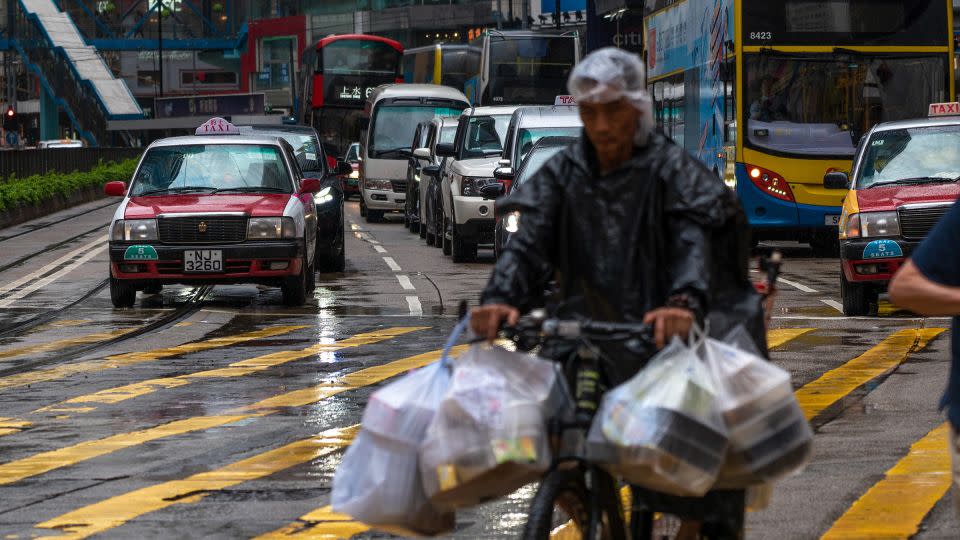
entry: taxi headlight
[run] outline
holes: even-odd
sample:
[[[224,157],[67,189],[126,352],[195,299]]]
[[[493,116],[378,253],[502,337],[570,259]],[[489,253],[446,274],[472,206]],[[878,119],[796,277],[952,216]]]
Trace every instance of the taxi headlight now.
[[[325,204],[333,200],[333,196],[331,193],[331,187],[326,187],[314,194],[314,200],[316,205],[320,205]]]
[[[515,233],[519,231],[520,213],[515,211],[508,214],[504,217],[504,230],[509,233]]]
[[[874,237],[887,237],[900,235],[900,229],[898,215],[896,211],[887,211],[885,212],[863,212],[859,214],[862,234],[863,238]]]
[[[138,219],[136,220],[116,220],[111,229],[110,239],[114,241],[153,241],[157,240],[157,223],[156,219]]]
[[[390,180],[380,179],[364,179],[364,189],[389,191],[393,188]]]
[[[295,238],[296,228],[292,218],[288,217],[261,217],[259,218],[250,218],[248,221],[247,236],[248,240],[265,240],[287,238]]]

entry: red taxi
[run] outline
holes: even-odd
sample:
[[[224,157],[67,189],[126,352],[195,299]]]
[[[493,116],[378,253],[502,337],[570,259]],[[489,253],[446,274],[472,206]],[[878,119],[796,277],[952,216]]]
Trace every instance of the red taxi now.
[[[842,172],[828,173],[824,180],[825,188],[850,187],[839,222],[841,249],[841,294],[844,314],[850,316],[868,315],[876,312],[878,293],[885,292],[890,279],[934,225],[954,203],[960,192],[960,103],[930,105],[930,118],[877,124],[861,141],[854,162],[852,181]]]
[[[111,299],[115,307],[132,307],[138,290],[157,293],[165,284],[253,283],[281,287],[285,305],[303,305],[307,292],[314,287],[314,262],[317,230],[314,194],[322,188],[320,178],[303,178],[292,146],[282,138],[255,135],[216,117],[198,128],[195,136],[166,138],[155,142],[146,149],[129,187],[123,182],[109,182],[105,187],[106,194],[124,197],[111,222],[109,237]]]

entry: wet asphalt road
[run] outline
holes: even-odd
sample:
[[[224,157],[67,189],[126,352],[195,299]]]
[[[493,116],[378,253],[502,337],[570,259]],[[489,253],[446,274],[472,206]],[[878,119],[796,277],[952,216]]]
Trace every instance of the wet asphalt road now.
[[[316,292],[304,308],[282,308],[279,290],[249,286],[218,286],[209,291],[171,286],[158,295],[140,295],[133,310],[113,310],[104,283],[107,273],[105,234],[114,202],[99,201],[0,232],[0,538],[64,537],[153,538],[333,538],[381,535],[333,514],[328,507],[332,475],[371,391],[393,376],[436,359],[462,298],[474,303],[491,269],[492,252],[482,253],[479,263],[456,265],[397,224],[367,225],[359,216],[355,202],[348,204],[347,272],[320,276]],[[774,361],[792,373],[799,401],[816,429],[815,458],[804,473],[778,483],[769,509],[749,514],[748,538],[777,539],[907,537],[918,529],[918,538],[956,538],[943,419],[935,408],[947,376],[949,345],[948,319],[921,319],[883,306],[880,317],[850,319],[838,313],[838,261],[812,258],[806,247],[785,245],[788,257],[771,340]],[[510,497],[458,515],[456,538],[510,538],[518,534],[532,485]]]

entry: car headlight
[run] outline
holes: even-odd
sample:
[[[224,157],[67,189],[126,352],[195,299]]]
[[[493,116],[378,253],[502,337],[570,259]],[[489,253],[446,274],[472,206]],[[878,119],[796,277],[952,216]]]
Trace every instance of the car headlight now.
[[[887,211],[883,212],[865,212],[848,215],[844,229],[847,238],[859,238],[900,236],[900,231],[899,220],[897,212],[893,211]]]
[[[392,185],[390,180],[380,179],[364,179],[364,189],[379,190],[383,190],[388,191],[392,189]]]
[[[504,230],[509,233],[514,233],[518,232],[519,228],[520,218],[520,213],[516,211],[507,214],[504,218]]]
[[[322,189],[318,192],[314,194],[314,198],[315,204],[320,205],[327,203],[333,200],[333,196],[331,193],[331,189],[329,186]]]
[[[287,239],[296,237],[296,228],[293,219],[289,217],[259,217],[248,219],[247,236],[247,240],[256,240]]]
[[[110,239],[114,241],[154,241],[158,239],[157,232],[157,223],[156,219],[138,219],[136,220],[117,220],[114,222],[111,230]]]
[[[359,172],[358,170],[354,170],[349,174],[349,178],[352,179],[358,179],[359,177]]]
[[[494,178],[474,177],[462,177],[460,182],[461,192],[462,196],[481,196],[480,190],[483,186],[496,181]]]

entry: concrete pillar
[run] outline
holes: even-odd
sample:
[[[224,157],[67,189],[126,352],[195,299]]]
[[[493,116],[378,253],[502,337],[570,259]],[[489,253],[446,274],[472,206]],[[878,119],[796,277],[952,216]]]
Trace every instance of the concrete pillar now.
[[[57,104],[52,95],[47,92],[46,88],[41,87],[40,98],[40,136],[41,140],[60,139],[59,122],[59,112]]]

